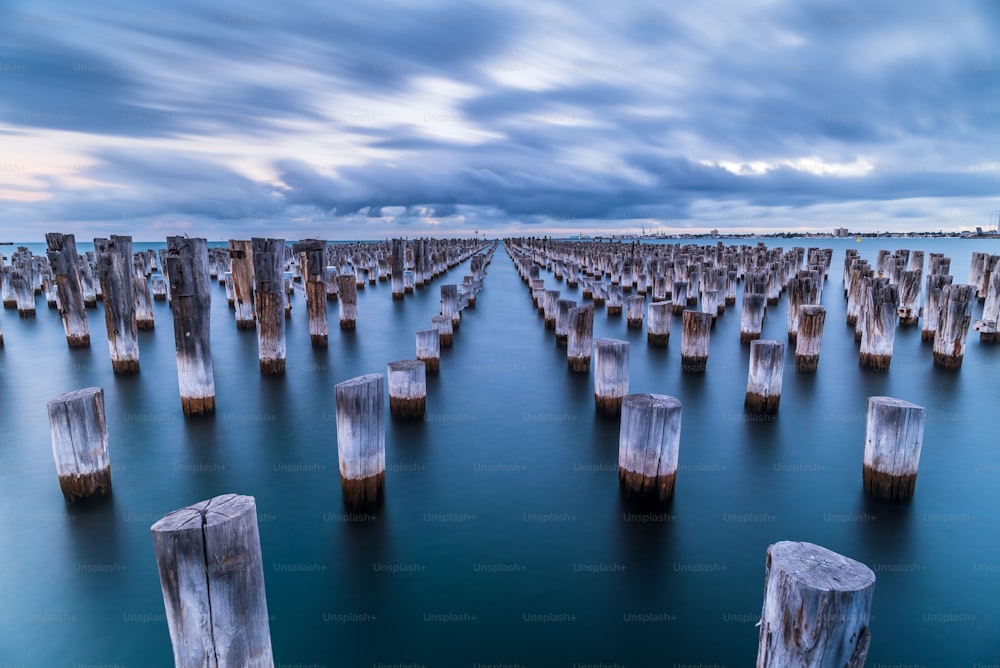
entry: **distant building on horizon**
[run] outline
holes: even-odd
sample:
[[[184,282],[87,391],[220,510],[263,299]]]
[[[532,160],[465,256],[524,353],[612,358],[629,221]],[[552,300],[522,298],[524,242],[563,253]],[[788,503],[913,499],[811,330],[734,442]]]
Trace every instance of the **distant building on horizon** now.
[[[851,236],[850,232],[849,232],[848,228],[835,228],[834,233],[834,237],[839,238],[843,238]]]

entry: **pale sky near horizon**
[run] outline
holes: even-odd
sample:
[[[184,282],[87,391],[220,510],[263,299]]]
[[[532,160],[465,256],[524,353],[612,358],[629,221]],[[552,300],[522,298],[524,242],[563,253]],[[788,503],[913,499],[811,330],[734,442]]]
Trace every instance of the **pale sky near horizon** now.
[[[151,240],[179,233],[218,238],[253,235],[337,239],[487,233],[491,235],[727,231],[952,231],[987,225],[1000,206],[1000,5],[994,1],[922,2],[602,2],[252,2],[79,3],[17,0],[0,4],[0,239],[37,242],[48,231],[74,232],[80,240],[120,233]]]

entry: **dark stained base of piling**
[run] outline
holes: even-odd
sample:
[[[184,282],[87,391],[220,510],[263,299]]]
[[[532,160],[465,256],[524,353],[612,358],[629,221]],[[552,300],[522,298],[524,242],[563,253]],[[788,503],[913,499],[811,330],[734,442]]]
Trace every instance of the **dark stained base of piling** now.
[[[555,329],[556,322],[556,318],[546,318],[544,321],[544,325],[546,329]]]
[[[650,345],[664,346],[668,345],[669,339],[669,334],[655,334],[647,332],[647,343]]]
[[[410,287],[405,287],[404,290],[404,294],[413,294],[414,292],[414,288]],[[416,285],[418,286],[416,287],[421,287],[424,285],[421,283]]]
[[[103,470],[83,475],[59,476],[59,484],[64,497],[72,503],[95,496],[103,497],[111,493],[111,481],[110,466]]]
[[[189,397],[181,397],[182,408],[184,415],[190,416],[211,414],[215,412],[215,396],[195,398]]]
[[[773,415],[777,414],[780,401],[780,395],[774,396],[767,396],[756,393],[752,393],[748,392],[745,397],[744,408],[747,413],[759,415]]]
[[[724,302],[725,306],[732,306],[736,305],[736,298],[734,297],[726,297]]]
[[[425,363],[425,372],[438,372],[440,368],[440,357],[434,357],[432,358],[417,358]]]
[[[848,315],[846,318],[846,322],[848,325],[855,326],[857,323],[857,316],[855,315]]]
[[[885,371],[889,370],[891,362],[891,355],[878,355],[867,353],[859,353],[859,365],[864,368],[867,368],[878,371]]]
[[[453,342],[453,334],[439,334],[440,347],[451,347]]]
[[[624,496],[642,500],[664,502],[669,500],[673,497],[676,477],[676,473],[660,476],[648,477],[639,472],[630,471],[620,466],[618,472],[621,492]]]
[[[617,416],[621,414],[621,408],[623,397],[602,397],[595,394],[595,407],[598,412],[610,416]]]
[[[567,280],[567,287],[570,288],[574,288],[578,287],[578,281],[572,280]]]
[[[155,327],[155,320],[137,320],[137,328],[140,330],[153,330]]]
[[[313,348],[324,348],[328,347],[328,335],[322,334],[321,335],[311,334],[310,336],[311,344]]]
[[[403,300],[405,297],[405,293],[402,293],[392,292],[392,299],[395,300]]]
[[[855,342],[860,342],[862,338],[862,333],[860,330],[856,329],[855,328],[854,337]]]
[[[585,299],[592,299],[593,295],[592,291],[586,290],[586,289],[582,291],[582,298]]]
[[[75,335],[67,336],[67,341],[68,347],[73,348],[90,347],[90,338],[89,333],[85,335]]]
[[[390,408],[390,415],[395,418],[402,419],[422,419],[425,414],[426,397],[414,398],[400,398],[390,396],[389,400]]]
[[[751,342],[755,340],[759,340],[761,337],[761,332],[748,332],[740,331],[740,343],[746,343]]]
[[[901,317],[899,320],[899,325],[904,326],[913,326],[918,324],[919,318],[912,317],[906,318]]]
[[[139,373],[140,365],[138,360],[126,360],[118,361],[112,360],[112,367],[114,375],[130,375]]]
[[[356,329],[356,320],[340,320],[339,325],[341,330],[352,330]]]
[[[936,333],[937,332],[933,331],[921,330],[921,342],[933,342],[935,338]]]
[[[641,329],[643,325],[643,318],[635,319],[631,319],[630,317],[627,321],[627,327],[630,328]]]
[[[555,337],[556,344],[561,347],[566,347],[568,344],[568,335],[564,334],[556,334]]]
[[[568,367],[570,372],[579,373],[590,372],[591,357],[568,357]]]
[[[166,295],[162,294],[154,294],[153,296],[153,300],[156,301],[166,301]],[[229,304],[232,305],[232,303]]]
[[[605,305],[605,299],[601,297],[595,296],[593,298],[593,302],[595,306],[601,306]]]
[[[788,332],[787,337],[788,335],[788,339],[791,344],[795,344],[797,340],[797,332]]]
[[[686,304],[672,303],[671,310],[674,315],[679,315],[683,314],[684,310],[686,310]]]
[[[998,337],[998,333],[994,332],[980,332],[980,343],[995,343],[999,340]]]
[[[97,302],[96,298],[94,299],[86,299],[84,300],[84,304],[85,308],[96,308]],[[160,299],[165,299],[165,296],[162,298]]]
[[[707,365],[707,357],[689,357],[681,355],[681,368],[683,372],[694,373],[701,373],[705,372]]]
[[[780,297],[775,298],[771,297],[767,298],[766,302],[768,306],[774,306],[779,304],[780,298]]]
[[[803,356],[796,355],[796,370],[804,372],[817,372],[819,356],[811,356],[801,355]]]
[[[256,329],[256,324],[255,320],[237,320],[236,323],[237,329],[244,330],[252,330]]]
[[[263,375],[275,376],[284,374],[286,369],[286,359],[272,359],[270,360],[260,360],[259,365],[262,376]]]
[[[917,475],[911,474],[898,476],[880,472],[866,465],[863,469],[863,485],[865,493],[872,498],[893,503],[906,502],[910,501],[913,497]]]
[[[957,370],[962,366],[963,358],[965,356],[947,355],[935,352],[933,356],[935,366],[941,368],[948,370]]]
[[[377,507],[382,504],[384,497],[385,473],[384,472],[362,479],[348,479],[341,476],[341,486],[344,502],[350,509],[368,509]]]
[[[607,308],[607,316],[620,316],[622,313],[622,306],[612,306],[608,305]]]
[[[21,319],[36,319],[36,309],[18,309],[18,314]]]
[[[15,309],[17,306],[17,302],[14,300],[4,300],[3,303],[3,307],[6,309]]]

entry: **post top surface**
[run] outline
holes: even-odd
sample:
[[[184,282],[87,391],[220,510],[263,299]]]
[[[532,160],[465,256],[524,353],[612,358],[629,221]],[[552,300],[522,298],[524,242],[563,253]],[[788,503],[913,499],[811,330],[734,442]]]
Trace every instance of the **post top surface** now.
[[[771,568],[785,572],[797,582],[814,589],[830,591],[855,591],[867,588],[875,583],[875,574],[869,567],[862,563],[818,545],[805,542],[781,541],[767,547]]]
[[[250,509],[255,509],[255,500],[252,496],[233,494],[223,494],[171,512],[166,515],[151,526],[151,531],[155,533],[162,532],[171,532],[191,530],[200,530],[204,526],[210,526],[224,523],[234,518],[242,515]]]

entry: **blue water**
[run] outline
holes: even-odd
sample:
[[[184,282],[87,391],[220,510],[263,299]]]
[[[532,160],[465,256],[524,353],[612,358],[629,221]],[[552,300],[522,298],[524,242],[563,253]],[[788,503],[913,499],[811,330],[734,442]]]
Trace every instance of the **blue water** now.
[[[68,350],[58,315],[39,296],[37,320],[19,320],[14,310],[0,312],[6,345],[0,352],[0,666],[171,666],[172,656],[149,527],[166,512],[230,491],[256,497],[276,665],[573,666],[753,665],[767,545],[778,540],[808,540],[862,561],[877,571],[868,665],[951,666],[1000,663],[1000,515],[997,511],[1000,349],[970,337],[964,365],[956,374],[937,370],[917,328],[898,329],[891,370],[882,374],[858,368],[853,329],[845,325],[842,274],[844,248],[856,248],[873,263],[880,247],[946,252],[957,283],[966,281],[972,251],[1000,252],[1000,241],[870,239],[866,240],[786,240],[782,244],[836,248],[823,300],[828,312],[818,374],[795,373],[793,349],[787,351],[781,411],[776,422],[746,422],[743,411],[749,347],[739,344],[739,307],[729,307],[713,331],[707,373],[697,376],[680,372],[678,316],[667,349],[647,348],[645,334],[598,310],[594,335],[631,341],[631,391],[673,394],[684,404],[676,498],[661,514],[643,514],[622,504],[617,481],[618,422],[594,415],[592,377],[566,373],[565,349],[556,347],[502,246],[491,264],[475,309],[465,311],[452,348],[443,348],[440,374],[428,378],[427,420],[412,425],[387,420],[386,504],[377,517],[349,521],[339,491],[333,392],[335,383],[414,356],[414,331],[430,327],[442,284],[461,281],[467,262],[400,303],[391,300],[388,282],[359,291],[358,330],[341,333],[332,302],[329,349],[311,349],[302,293],[294,297],[285,377],[262,378],[257,368],[256,333],[238,331],[221,286],[213,286],[212,337],[217,404],[215,417],[187,420],[181,414],[169,307],[155,302],[156,330],[140,333],[141,374],[127,379],[112,375],[101,307],[89,311],[92,348]],[[98,385],[105,389],[114,495],[102,503],[66,505],[58,488],[45,403],[65,390]],[[869,395],[891,395],[926,406],[928,417],[915,497],[910,505],[893,507],[867,501],[861,490],[865,403]],[[764,337],[785,341],[785,297],[765,320]],[[546,284],[579,301],[582,295],[544,273]]]

